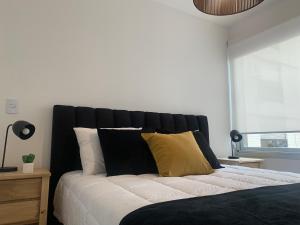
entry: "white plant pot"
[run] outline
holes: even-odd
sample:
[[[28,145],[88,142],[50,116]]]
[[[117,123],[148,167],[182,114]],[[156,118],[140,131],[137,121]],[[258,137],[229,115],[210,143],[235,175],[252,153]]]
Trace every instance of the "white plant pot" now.
[[[23,173],[33,173],[34,171],[34,163],[24,163],[23,166]]]

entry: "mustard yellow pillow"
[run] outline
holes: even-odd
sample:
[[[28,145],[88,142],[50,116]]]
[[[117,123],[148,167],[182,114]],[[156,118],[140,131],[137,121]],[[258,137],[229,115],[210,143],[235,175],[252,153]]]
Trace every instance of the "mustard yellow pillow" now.
[[[157,165],[159,172],[160,176],[168,176],[172,177],[176,176],[197,175],[203,175],[212,173],[214,171],[202,153],[192,133],[193,132],[183,132],[185,133],[173,134],[147,133],[142,133],[142,137],[147,143],[152,153]]]

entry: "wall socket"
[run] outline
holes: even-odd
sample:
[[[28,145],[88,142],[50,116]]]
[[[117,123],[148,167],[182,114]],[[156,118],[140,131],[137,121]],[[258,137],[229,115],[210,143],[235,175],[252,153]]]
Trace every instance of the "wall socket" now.
[[[18,103],[16,98],[7,98],[6,101],[6,107],[5,107],[7,115],[8,114],[17,114],[18,112]]]

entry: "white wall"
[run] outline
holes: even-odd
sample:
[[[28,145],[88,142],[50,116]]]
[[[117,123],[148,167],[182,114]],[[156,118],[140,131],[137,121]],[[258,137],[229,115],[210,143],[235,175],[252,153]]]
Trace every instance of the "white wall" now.
[[[272,158],[268,158],[264,160],[263,166],[264,168],[281,171],[292,172],[300,173],[300,165],[299,167],[300,160],[290,159]]]
[[[264,31],[287,21],[291,19],[300,15],[300,0],[280,0],[275,3],[269,6],[264,10],[259,11],[253,15],[245,18],[234,24],[229,28],[229,44],[234,44],[239,42],[242,40],[246,39]]]
[[[270,152],[256,152],[258,153],[252,152],[247,152],[245,153],[240,153],[241,158],[242,157],[246,157],[259,158],[264,159],[264,161],[262,165],[262,168],[281,171],[292,172],[300,173],[300,154],[294,153],[290,153]]]
[[[227,155],[229,149],[227,135],[229,131],[226,62],[226,49],[227,31],[215,25],[149,0],[50,0],[0,0],[0,146],[3,146],[4,132],[7,125],[15,120],[22,119],[33,122],[37,129],[33,138],[25,142],[19,140],[11,134],[8,147],[7,164],[20,166],[22,154],[32,152],[37,154],[37,166],[49,166],[50,153],[52,105],[57,104],[64,104],[136,110],[183,113],[205,114],[209,117],[212,145],[218,155],[223,156]],[[4,105],[6,97],[16,97],[19,103],[19,115],[5,115]]]

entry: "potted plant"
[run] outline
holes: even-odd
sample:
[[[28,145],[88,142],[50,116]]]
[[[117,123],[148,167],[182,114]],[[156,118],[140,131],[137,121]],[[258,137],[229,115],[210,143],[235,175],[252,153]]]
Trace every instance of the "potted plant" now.
[[[35,155],[31,153],[32,154],[27,155],[23,155],[22,157],[23,161],[23,173],[33,173],[34,169],[34,162],[33,164],[35,157]]]

